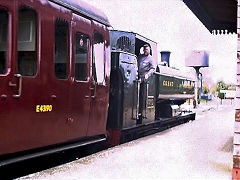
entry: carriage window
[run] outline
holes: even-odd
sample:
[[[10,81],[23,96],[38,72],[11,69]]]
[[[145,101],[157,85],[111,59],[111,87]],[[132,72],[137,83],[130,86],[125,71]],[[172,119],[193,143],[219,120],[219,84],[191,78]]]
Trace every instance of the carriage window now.
[[[22,7],[19,11],[18,28],[18,72],[24,76],[33,76],[36,74],[37,70],[37,12],[32,9],[26,7]]]
[[[67,79],[68,75],[68,60],[69,56],[68,47],[69,43],[67,42],[69,41],[68,37],[69,31],[68,24],[66,21],[59,19],[58,18],[55,22],[55,76],[59,79]]]
[[[8,12],[2,9],[0,9],[0,74],[5,74],[7,69],[7,61],[8,43],[8,21],[9,15],[8,17]]]
[[[95,33],[94,35],[93,52],[93,76],[96,82],[103,83],[104,81],[104,43],[103,36],[99,33]]]
[[[80,33],[76,33],[75,40],[76,40],[75,45],[75,78],[76,80],[85,81],[87,80],[88,70],[87,72],[88,66],[88,56],[89,40],[87,36]]]

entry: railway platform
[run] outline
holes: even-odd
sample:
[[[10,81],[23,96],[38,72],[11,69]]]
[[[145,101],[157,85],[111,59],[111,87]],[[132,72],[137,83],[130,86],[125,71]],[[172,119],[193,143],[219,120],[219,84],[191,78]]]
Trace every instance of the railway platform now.
[[[49,180],[56,179],[67,179],[71,180],[76,179],[154,179],[225,179],[231,179],[232,163],[232,150],[233,138],[234,116],[234,111],[233,104],[226,101],[221,105],[216,102],[208,103],[202,103],[196,111],[197,113],[196,120],[181,125],[159,133],[155,134],[127,143],[97,153],[66,164],[20,178],[21,180],[32,179],[45,179]]]

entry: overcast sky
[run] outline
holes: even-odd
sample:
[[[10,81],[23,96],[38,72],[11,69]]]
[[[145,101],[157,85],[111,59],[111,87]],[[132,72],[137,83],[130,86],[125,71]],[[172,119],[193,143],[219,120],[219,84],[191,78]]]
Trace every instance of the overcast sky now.
[[[157,42],[158,44],[158,51],[168,50],[172,52],[170,59],[170,65],[185,70],[185,58],[191,50],[206,50],[210,52],[210,68],[205,68],[204,79],[212,79],[215,83],[219,80],[223,80],[228,83],[235,83],[236,71],[236,61],[237,39],[237,34],[223,35],[212,35],[205,27],[181,0],[83,0],[103,11],[108,17],[114,29],[136,32]]]

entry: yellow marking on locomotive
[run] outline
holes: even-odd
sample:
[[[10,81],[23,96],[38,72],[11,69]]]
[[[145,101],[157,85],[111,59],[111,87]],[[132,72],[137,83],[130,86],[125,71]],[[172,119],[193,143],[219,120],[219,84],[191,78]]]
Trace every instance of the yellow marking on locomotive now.
[[[184,88],[190,89],[194,87],[190,85],[189,85],[183,85],[183,89]]]
[[[163,86],[172,87],[173,87],[174,83],[171,81],[163,81]]]
[[[36,112],[51,112],[53,108],[52,109],[52,105],[36,105]]]

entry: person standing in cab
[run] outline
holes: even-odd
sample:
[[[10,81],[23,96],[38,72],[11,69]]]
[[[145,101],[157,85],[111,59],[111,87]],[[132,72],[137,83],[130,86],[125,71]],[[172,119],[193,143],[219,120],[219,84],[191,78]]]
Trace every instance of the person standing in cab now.
[[[139,55],[138,58],[138,72],[139,80],[141,81],[140,85],[139,102],[139,111],[137,124],[142,124],[143,114],[143,108],[146,107],[146,103],[145,105],[146,99],[146,92],[147,82],[148,78],[152,75],[154,71],[153,60],[151,55],[150,54],[150,46],[147,44],[146,43],[143,47],[143,51],[144,53]]]

